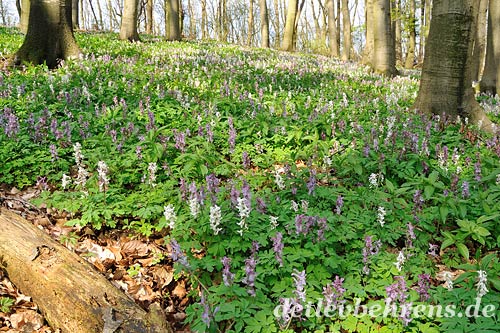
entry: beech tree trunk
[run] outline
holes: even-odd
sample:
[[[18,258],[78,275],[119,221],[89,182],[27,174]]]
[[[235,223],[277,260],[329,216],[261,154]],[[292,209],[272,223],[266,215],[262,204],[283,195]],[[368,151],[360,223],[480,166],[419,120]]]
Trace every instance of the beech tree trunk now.
[[[141,332],[160,333],[172,332],[160,309],[156,309],[147,313],[122,292],[115,287],[83,259],[50,238],[47,234],[16,214],[0,208],[0,268],[6,271],[11,281],[25,293],[31,296],[38,305],[50,325],[55,329],[60,329],[64,333],[120,332],[127,333]]]
[[[338,57],[339,55],[339,49],[337,43],[337,33],[338,35],[337,27],[335,21],[335,5],[334,0],[328,0],[327,4],[328,18],[328,33],[329,39],[330,55],[333,57]]]
[[[269,34],[269,20],[266,0],[259,0],[260,13],[261,33],[261,47],[264,48],[268,48],[270,47]]]
[[[248,32],[246,44],[247,46],[251,46],[252,44],[253,35],[254,27],[254,2],[253,0],[249,0],[249,4],[248,23]]]
[[[362,61],[361,59],[362,64],[367,65],[373,68],[374,39],[374,23],[373,2],[376,0],[365,0],[365,13],[366,27],[365,36],[366,42],[363,50]]]
[[[138,0],[124,0],[124,4],[121,22],[119,38],[122,40],[128,40],[131,42],[140,41],[139,35],[137,30],[138,12],[138,4],[139,6]]]
[[[488,21],[487,40],[486,58],[484,71],[480,85],[481,92],[489,93],[493,95],[500,94],[500,19],[500,0],[490,0],[489,7]]]
[[[450,116],[455,119],[458,115],[463,119],[467,117],[470,123],[481,125],[485,130],[492,131],[492,124],[476,101],[471,83],[471,61],[473,38],[475,31],[473,9],[475,0],[434,0],[429,34],[426,45],[425,54],[419,93],[414,107],[425,113]]]
[[[178,0],[168,0],[169,18],[169,33],[167,37],[167,40],[173,41],[177,41],[181,40],[180,20],[179,15],[179,4]]]
[[[373,13],[373,42],[374,48],[372,64],[373,70],[377,73],[388,76],[393,76],[397,74],[395,56],[395,52],[394,37],[392,33],[391,17],[390,12],[390,0],[373,0],[373,5],[372,9]]]
[[[72,0],[72,26],[74,30],[77,29],[79,29],[79,0]]]
[[[28,30],[29,21],[30,9],[30,0],[20,0],[21,2],[21,8],[20,25],[20,29],[23,34],[26,34]]]
[[[146,5],[146,33],[148,34],[152,34],[153,32],[153,25],[154,27],[153,18],[153,0],[147,0]]]
[[[342,21],[343,35],[343,39],[342,60],[347,61],[351,59],[351,49],[352,45],[351,36],[351,30],[350,15],[348,5],[348,0],[342,0]]]
[[[489,0],[479,0],[479,8],[476,27],[475,32],[475,38],[473,54],[472,59],[472,77],[473,81],[479,82],[480,78],[481,71],[484,64],[485,54],[486,54],[487,18],[488,6]]]
[[[295,22],[297,14],[298,6],[298,0],[288,0],[286,20],[282,45],[282,49],[286,51],[293,51],[295,30]]]
[[[402,51],[401,20],[401,4],[400,0],[392,0],[393,8],[393,12],[394,16],[392,18],[394,38],[395,41],[396,63],[400,65],[402,62]]]
[[[80,55],[80,50],[76,42],[73,34],[71,18],[71,0],[31,0],[29,22],[28,29],[23,44],[14,56],[14,65],[19,65],[25,62],[36,64],[41,64],[45,63],[50,68],[56,68],[60,60],[76,58]]]
[[[409,0],[408,28],[409,36],[407,53],[405,63],[405,68],[409,69],[413,68],[414,64],[415,57],[416,39],[416,16],[415,18],[416,7],[415,0]]]

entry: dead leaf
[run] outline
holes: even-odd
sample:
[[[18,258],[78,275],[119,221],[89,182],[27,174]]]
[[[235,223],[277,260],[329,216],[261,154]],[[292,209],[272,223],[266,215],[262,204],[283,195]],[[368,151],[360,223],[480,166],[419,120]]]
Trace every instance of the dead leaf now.
[[[20,329],[24,332],[30,332],[29,329],[36,330],[40,329],[43,325],[44,320],[42,316],[38,313],[32,310],[28,310],[21,312],[15,313],[10,316],[10,320],[11,324],[14,329]]]
[[[145,257],[147,254],[149,250],[147,244],[144,243],[138,240],[132,240],[123,244],[121,251],[124,256],[129,256],[134,258],[138,258]]]
[[[172,295],[177,297],[181,299],[185,297],[187,294],[187,292],[185,288],[185,282],[181,280],[180,282],[179,280],[176,286],[172,292]]]

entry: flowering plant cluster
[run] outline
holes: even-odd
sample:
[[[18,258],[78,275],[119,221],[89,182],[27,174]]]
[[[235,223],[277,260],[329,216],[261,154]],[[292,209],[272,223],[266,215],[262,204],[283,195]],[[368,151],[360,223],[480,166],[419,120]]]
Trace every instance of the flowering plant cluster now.
[[[499,264],[500,234],[500,133],[488,136],[458,120],[419,114],[409,108],[414,101],[418,80],[406,77],[387,79],[324,57],[284,54],[267,50],[248,50],[208,43],[181,43],[123,44],[110,35],[76,34],[88,57],[50,72],[40,66],[0,73],[0,183],[18,187],[37,186],[43,191],[38,201],[72,214],[70,224],[79,227],[126,228],[148,236],[154,233],[165,236],[166,251],[178,274],[190,280],[191,297],[186,320],[192,330],[202,332],[374,332],[437,332],[466,327],[466,332],[485,331],[496,325],[494,317],[476,321],[466,318],[412,318],[408,310],[395,317],[307,317],[304,312],[308,303],[322,298],[327,306],[339,306],[358,298],[364,303],[396,305],[408,309],[420,304],[452,303],[464,307],[480,299],[484,304],[497,302],[500,294]],[[477,96],[498,121],[500,99],[489,96]],[[274,310],[278,305],[288,310],[275,317]],[[0,38],[22,38],[15,34]]]

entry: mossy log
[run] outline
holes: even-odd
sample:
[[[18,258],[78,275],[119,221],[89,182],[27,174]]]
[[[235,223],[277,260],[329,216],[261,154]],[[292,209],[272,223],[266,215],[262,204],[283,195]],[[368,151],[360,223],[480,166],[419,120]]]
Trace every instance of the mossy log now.
[[[139,332],[164,333],[173,332],[160,309],[145,311],[130,298],[112,284],[83,259],[52,239],[44,232],[23,218],[0,207],[0,269],[4,270],[12,282],[24,293],[31,296],[51,326],[55,329],[70,333],[124,332],[128,333]]]

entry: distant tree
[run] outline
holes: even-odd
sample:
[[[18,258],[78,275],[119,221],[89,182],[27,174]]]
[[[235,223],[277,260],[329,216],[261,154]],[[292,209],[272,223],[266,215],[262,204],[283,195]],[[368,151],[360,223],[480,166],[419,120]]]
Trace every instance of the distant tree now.
[[[253,36],[254,30],[254,2],[253,0],[249,0],[248,16],[248,20],[247,27],[248,25],[247,38],[246,45],[251,47],[252,43]]]
[[[148,34],[152,34],[153,32],[154,21],[153,20],[153,7],[154,5],[153,0],[146,0],[146,33]]]
[[[261,31],[261,47],[265,48],[269,48],[270,47],[269,34],[269,20],[266,0],[259,0],[260,17]]]
[[[492,124],[475,99],[474,91],[471,85],[471,58],[473,46],[473,38],[475,31],[474,23],[473,6],[477,5],[476,0],[434,0],[433,4],[429,35],[427,41],[419,92],[414,107],[425,113],[448,116],[454,118],[459,116],[463,119],[467,117],[471,123],[480,124],[487,130],[492,130]]]
[[[282,45],[282,49],[286,51],[293,51],[294,47],[294,40],[296,32],[295,29],[295,22],[297,14],[298,8],[298,0],[288,0],[286,20]]]
[[[409,0],[409,14],[408,12],[407,22],[409,35],[407,51],[405,63],[405,68],[409,69],[413,68],[415,59],[416,39],[416,4],[415,0]]]
[[[124,4],[121,22],[119,38],[122,40],[128,40],[132,42],[136,41],[140,41],[139,35],[137,30],[138,16],[138,7],[139,5],[138,0],[124,0]]]
[[[482,92],[494,94],[500,94],[500,0],[490,0],[489,5],[487,36],[486,56],[484,72],[480,84],[480,88]]]
[[[373,15],[372,29],[373,47],[373,51],[371,65],[372,69],[376,72],[388,76],[393,76],[397,74],[396,66],[395,44],[391,21],[390,4],[390,0],[373,0],[371,11]]]
[[[484,65],[484,61],[486,52],[486,37],[488,10],[488,6],[489,0],[478,0],[479,2],[477,17],[477,22],[475,32],[475,38],[474,47],[472,59],[472,77],[473,81],[479,81],[482,67]]]
[[[352,46],[351,31],[350,17],[349,6],[349,0],[342,0],[342,19],[343,37],[342,60],[346,61],[351,59],[351,50]]]
[[[13,61],[14,65],[19,65],[25,62],[36,64],[41,64],[45,63],[49,68],[55,68],[58,64],[60,60],[73,58],[77,58],[80,54],[80,50],[76,42],[73,34],[71,18],[71,0],[32,0],[31,2],[28,29],[23,43],[15,55]]]
[[[337,42],[337,33],[338,35],[337,27],[335,21],[335,4],[334,0],[327,0],[328,22],[328,33],[329,39],[330,55],[333,57],[338,57],[339,55],[339,50]]]
[[[167,38],[167,40],[174,41],[182,40],[181,39],[180,16],[179,11],[179,1],[177,0],[168,0],[169,18],[169,28]]]

